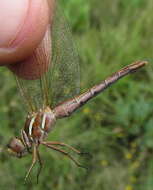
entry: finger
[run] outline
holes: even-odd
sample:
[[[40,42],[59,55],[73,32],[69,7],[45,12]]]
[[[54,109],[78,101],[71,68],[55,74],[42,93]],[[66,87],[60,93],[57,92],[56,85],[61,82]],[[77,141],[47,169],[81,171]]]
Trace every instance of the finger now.
[[[31,56],[44,37],[49,23],[52,16],[53,6],[53,0],[49,1],[51,2],[48,6],[48,0],[12,0],[14,1],[6,0],[0,0],[0,7],[1,8],[0,15],[0,65],[4,65],[11,64],[23,61],[28,57]]]
[[[48,28],[44,38],[41,43],[30,57],[25,60],[25,61],[14,64],[8,65],[8,68],[15,74],[20,78],[27,80],[33,80],[38,79],[48,70],[51,58],[51,41],[50,28]]]

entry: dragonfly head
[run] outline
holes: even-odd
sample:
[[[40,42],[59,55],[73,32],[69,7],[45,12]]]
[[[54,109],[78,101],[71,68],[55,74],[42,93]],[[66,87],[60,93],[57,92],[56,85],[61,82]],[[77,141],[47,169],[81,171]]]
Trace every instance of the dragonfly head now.
[[[27,148],[25,146],[23,142],[20,138],[16,137],[15,137],[11,139],[7,146],[8,149],[7,149],[9,153],[10,153],[15,156],[20,158],[20,157],[24,156],[27,152]]]

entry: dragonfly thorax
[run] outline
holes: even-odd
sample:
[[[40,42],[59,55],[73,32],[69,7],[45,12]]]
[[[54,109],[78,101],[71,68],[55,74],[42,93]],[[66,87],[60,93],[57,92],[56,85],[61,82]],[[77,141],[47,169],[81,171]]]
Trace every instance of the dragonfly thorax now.
[[[46,136],[51,130],[54,125],[56,121],[56,118],[54,112],[48,107],[43,110],[41,110],[38,112],[34,114],[30,117],[27,118],[23,132],[24,134],[22,135],[23,137],[24,142],[26,142],[28,137],[29,142],[36,142],[40,143]],[[26,138],[25,136],[26,134]]]
[[[54,112],[48,107],[43,110],[38,111],[40,112],[35,113],[30,116],[28,116],[27,120],[26,120],[24,128],[21,131],[21,138],[16,137],[11,139],[10,143],[8,145],[9,151],[18,157],[21,157],[26,154],[25,153],[29,152],[33,144],[34,143],[39,145],[40,144],[41,144],[49,132],[50,132],[54,125],[56,121],[56,118]]]

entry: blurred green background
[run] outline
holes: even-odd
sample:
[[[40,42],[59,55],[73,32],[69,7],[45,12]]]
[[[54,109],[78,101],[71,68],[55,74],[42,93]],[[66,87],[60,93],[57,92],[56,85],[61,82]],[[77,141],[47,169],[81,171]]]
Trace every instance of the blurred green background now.
[[[14,158],[5,153],[1,153],[0,158],[0,189],[5,190],[25,189],[42,190],[99,190],[153,190],[153,69],[152,65],[153,59],[153,0],[87,0],[63,0],[62,4],[64,12],[72,28],[74,39],[77,45],[80,59],[81,71],[81,90],[86,89],[97,83],[113,72],[134,61],[143,59],[148,60],[150,64],[138,72],[123,79],[75,113],[72,117],[59,121],[54,131],[50,134],[48,139],[53,140],[57,140],[67,143],[84,151],[90,152],[93,156],[91,159],[85,158],[81,158],[75,155],[78,160],[90,168],[88,171],[78,168],[70,161],[58,153],[41,147],[41,153],[44,163],[44,167],[40,177],[39,185],[36,184],[36,178],[37,166],[33,171],[26,185],[23,185],[23,180],[27,170],[31,162],[31,155],[21,159]],[[26,114],[23,110],[20,97],[17,92],[15,81],[5,68],[1,68],[0,79],[0,123],[1,127],[0,134],[0,141],[1,147],[7,144],[9,138],[15,135],[19,135],[20,130],[24,124]]]

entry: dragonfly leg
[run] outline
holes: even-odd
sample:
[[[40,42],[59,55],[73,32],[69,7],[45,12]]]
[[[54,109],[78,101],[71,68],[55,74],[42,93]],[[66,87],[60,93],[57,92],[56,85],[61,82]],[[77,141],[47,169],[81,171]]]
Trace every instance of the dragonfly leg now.
[[[37,174],[37,185],[39,181],[39,177],[42,169],[43,164],[41,159],[40,154],[38,150],[38,147],[36,147],[37,154],[39,165],[40,166]]]
[[[51,145],[55,145],[64,146],[68,148],[76,153],[80,155],[87,155],[91,157],[92,157],[90,153],[86,152],[83,152],[65,143],[56,141],[48,141],[47,144]]]
[[[33,154],[32,163],[25,177],[24,181],[26,182],[27,179],[29,175],[37,160],[37,148],[35,144],[34,145],[33,150]]]
[[[47,142],[43,142],[40,144],[42,144],[49,148],[59,152],[63,154],[73,161],[78,167],[83,167],[81,168],[89,169],[87,167],[83,166],[77,161],[67,152],[58,148],[57,147],[52,145]]]
[[[30,147],[31,149],[31,144],[27,135],[24,130],[21,130],[21,137],[22,141],[26,148],[29,154],[30,152],[31,154]]]

